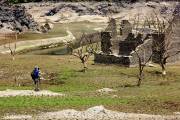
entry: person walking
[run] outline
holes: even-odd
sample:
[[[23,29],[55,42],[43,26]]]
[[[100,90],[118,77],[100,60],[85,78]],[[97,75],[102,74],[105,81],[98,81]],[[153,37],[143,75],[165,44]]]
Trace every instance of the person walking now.
[[[35,87],[36,88],[33,90],[38,91],[41,89],[39,87],[40,83],[40,79],[41,75],[40,68],[39,68],[36,66],[31,73],[31,76],[33,80]]]

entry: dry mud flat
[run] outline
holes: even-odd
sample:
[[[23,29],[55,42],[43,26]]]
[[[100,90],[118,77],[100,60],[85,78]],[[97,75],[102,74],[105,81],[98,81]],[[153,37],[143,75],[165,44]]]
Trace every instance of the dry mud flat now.
[[[155,115],[142,114],[128,113],[118,112],[105,109],[103,106],[97,106],[88,109],[84,111],[78,111],[71,109],[54,112],[52,112],[42,113],[34,116],[28,115],[12,115],[6,116],[2,119],[9,120],[180,120],[180,115],[176,114],[176,115],[167,116]]]

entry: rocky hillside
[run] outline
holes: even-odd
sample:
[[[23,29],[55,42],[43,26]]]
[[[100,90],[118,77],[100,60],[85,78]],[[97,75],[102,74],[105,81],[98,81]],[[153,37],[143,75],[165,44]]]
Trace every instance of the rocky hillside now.
[[[18,31],[21,32],[30,30],[34,31],[38,31],[38,25],[33,19],[31,15],[27,13],[25,7],[24,7],[17,5],[11,5],[4,3],[2,4],[1,2],[0,11],[0,29],[9,29],[14,31]]]
[[[77,13],[81,16],[82,15],[107,15],[109,13],[119,13],[120,11],[120,9],[119,9],[117,4],[115,3],[103,3],[97,2],[99,3],[90,3],[87,5],[88,4],[72,3],[65,3],[61,4],[58,6],[50,10],[46,13],[47,16],[51,16],[59,12],[65,11],[66,9],[70,9],[76,13]]]

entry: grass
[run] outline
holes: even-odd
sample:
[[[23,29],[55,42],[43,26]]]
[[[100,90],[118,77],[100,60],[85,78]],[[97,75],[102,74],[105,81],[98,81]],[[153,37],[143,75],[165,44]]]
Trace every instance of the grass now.
[[[15,61],[12,61],[9,56],[0,56],[0,90],[11,89],[33,89],[32,81],[30,75],[31,71],[35,65],[38,65],[41,69],[43,76],[46,80],[42,81],[41,88],[49,90],[56,92],[61,92],[66,94],[68,96],[62,97],[18,97],[0,98],[0,108],[1,114],[8,113],[22,113],[24,112],[33,113],[44,111],[48,108],[49,111],[63,109],[68,108],[83,109],[97,105],[103,105],[110,109],[125,112],[135,112],[139,113],[160,114],[171,114],[174,112],[180,111],[180,68],[179,64],[167,66],[168,73],[166,79],[162,78],[160,74],[160,67],[149,67],[145,68],[145,77],[142,83],[142,87],[136,87],[137,78],[137,68],[130,68],[122,67],[114,65],[94,64],[92,56],[88,64],[89,68],[87,72],[79,72],[82,70],[82,66],[80,62],[76,57],[68,55],[60,56],[34,55],[18,55]],[[119,91],[111,93],[105,94],[97,93],[96,90],[99,89],[104,88],[106,87],[118,90]],[[16,84],[21,85],[19,88]]]
[[[37,34],[39,33],[29,33],[29,32],[22,34],[21,33],[18,37],[20,41],[23,40],[31,40],[44,39],[56,37],[62,37],[67,35],[67,30],[71,31],[75,37],[79,37],[83,32],[86,33],[92,33],[97,31],[93,30],[98,27],[100,27],[104,28],[106,25],[102,23],[93,23],[85,21],[81,22],[75,22],[63,24],[60,23],[54,24],[54,28],[47,33]]]

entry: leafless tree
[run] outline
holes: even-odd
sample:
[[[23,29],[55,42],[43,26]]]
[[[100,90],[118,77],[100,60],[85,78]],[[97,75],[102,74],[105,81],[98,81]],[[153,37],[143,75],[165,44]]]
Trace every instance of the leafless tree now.
[[[176,47],[173,47],[173,37],[172,37],[174,32],[175,32],[173,28],[174,26],[175,28],[175,26],[174,22],[176,18],[174,16],[173,19],[168,20],[168,26],[165,25],[165,21],[164,20],[160,20],[156,13],[154,13],[155,18],[154,27],[156,27],[157,32],[158,33],[154,34],[155,39],[154,40],[154,51],[156,52],[157,60],[156,58],[157,63],[159,63],[161,67],[162,71],[162,75],[165,76],[166,74],[166,64],[168,59],[177,55],[180,53],[180,49]]]
[[[83,65],[83,72],[87,72],[86,71],[88,68],[87,63],[91,55],[92,56],[95,52],[96,54],[97,48],[98,50],[99,44],[97,43],[91,43],[91,41],[88,41],[86,46],[85,44],[84,46],[83,41],[83,40],[87,40],[86,37],[87,36],[83,33],[80,39],[79,45],[80,47],[76,49],[72,48],[72,44],[68,44],[68,48],[69,47],[72,49],[74,49],[72,53],[72,55],[73,55],[80,59],[80,60]]]
[[[138,59],[138,79],[137,86],[140,86],[142,82],[143,78],[144,69],[148,62],[150,62],[151,59],[153,54],[152,54],[147,58],[149,59],[142,59],[142,55],[139,55],[141,54],[137,51],[139,50],[136,50],[134,51]]]
[[[140,19],[139,14],[134,18],[133,23],[133,29],[136,30],[135,34],[137,35],[141,33],[142,34],[144,34],[142,35],[147,37],[141,38],[141,40],[143,43],[136,47],[135,51],[134,49],[135,56],[133,57],[137,58],[138,64],[138,77],[137,86],[139,87],[141,84],[144,78],[143,79],[144,75],[144,69],[151,60],[153,55],[152,49],[151,48],[152,44],[152,40],[150,38],[149,40],[149,35],[145,35],[144,30],[146,27],[147,25],[150,29],[151,25],[150,27],[150,23],[147,18],[147,20],[145,20],[142,24],[142,20],[141,22]],[[140,27],[142,30],[140,33],[138,30]]]
[[[17,39],[17,33],[8,33],[10,34],[5,34],[5,42],[7,43],[4,44],[4,48],[7,48],[10,52],[11,57],[12,55],[12,60],[15,60],[16,51],[17,45],[16,43]]]

